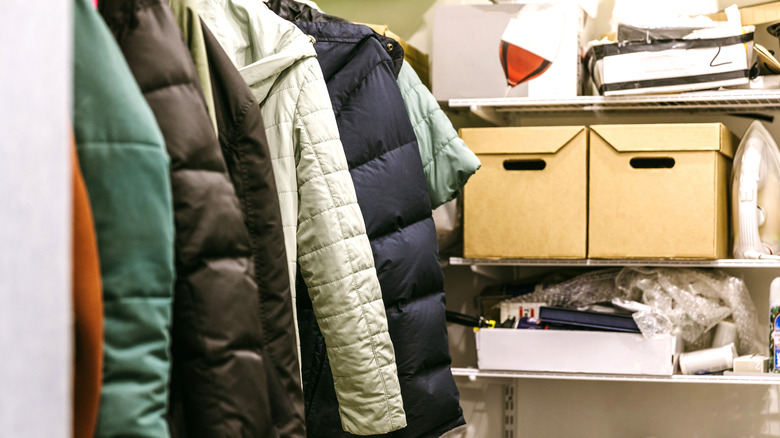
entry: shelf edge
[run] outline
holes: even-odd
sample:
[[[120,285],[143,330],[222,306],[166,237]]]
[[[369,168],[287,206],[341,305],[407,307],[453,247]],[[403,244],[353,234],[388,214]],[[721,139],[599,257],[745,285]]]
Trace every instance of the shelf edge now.
[[[735,268],[780,268],[780,261],[772,260],[734,259],[700,260],[637,259],[480,259],[456,257],[449,257],[449,265],[468,266],[498,266],[521,267],[593,267],[638,266],[672,267]]]
[[[543,372],[508,371],[499,371],[481,370],[474,368],[459,368],[455,367],[451,369],[454,376],[465,377],[472,379],[484,378],[515,379],[539,379],[562,380],[597,381],[645,382],[660,383],[696,383],[721,384],[780,385],[780,374],[775,377],[769,377],[762,375],[754,377],[750,376],[692,376],[684,375],[662,376],[644,376],[630,375],[559,373]]]

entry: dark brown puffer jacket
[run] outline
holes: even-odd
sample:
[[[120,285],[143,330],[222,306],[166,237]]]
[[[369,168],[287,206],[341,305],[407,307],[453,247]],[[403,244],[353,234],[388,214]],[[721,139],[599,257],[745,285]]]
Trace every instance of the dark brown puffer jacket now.
[[[272,401],[272,418],[278,433],[283,437],[305,438],[304,408],[291,296],[279,199],[272,166],[272,161],[259,106],[247,84],[207,27],[202,23],[203,34],[211,79],[220,142],[233,183],[240,201],[250,235],[255,266],[255,276],[260,295],[261,321],[263,325],[263,341],[269,366],[269,397]]]
[[[250,239],[205,103],[192,60],[166,2],[159,0],[100,0],[100,10],[115,36],[132,72],[153,112],[162,131],[171,161],[171,177],[174,205],[176,278],[173,315],[172,421],[175,436],[200,437],[278,437],[273,426],[268,388],[268,366],[264,348],[260,296],[255,282]]]

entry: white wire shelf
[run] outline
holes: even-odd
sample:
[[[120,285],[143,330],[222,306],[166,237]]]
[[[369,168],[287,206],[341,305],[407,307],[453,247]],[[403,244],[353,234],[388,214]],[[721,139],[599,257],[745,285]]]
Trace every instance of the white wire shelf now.
[[[711,268],[780,268],[780,260],[727,259],[705,260],[678,260],[656,259],[487,259],[452,257],[449,260],[450,265],[473,266],[496,266],[519,267],[610,267],[633,266],[664,267],[688,267]]]
[[[488,111],[498,113],[580,112],[585,111],[684,111],[743,112],[780,108],[780,90],[732,90],[719,92],[705,92],[680,94],[623,96],[610,97],[596,96],[580,96],[569,98],[536,99],[530,98],[451,99],[448,103],[451,108],[469,108],[476,113]]]
[[[603,374],[563,373],[516,371],[495,371],[481,370],[474,368],[452,368],[453,376],[462,376],[477,380],[481,378],[496,379],[544,379],[561,380],[639,382],[674,383],[738,384],[773,385],[780,385],[780,374],[759,374],[755,376],[737,375],[683,375],[661,376],[631,375]]]

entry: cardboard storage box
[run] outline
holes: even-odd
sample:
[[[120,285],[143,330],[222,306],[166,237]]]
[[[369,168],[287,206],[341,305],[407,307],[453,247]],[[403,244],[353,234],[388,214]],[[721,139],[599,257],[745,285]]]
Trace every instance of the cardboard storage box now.
[[[483,166],[470,179],[464,190],[464,256],[474,258],[586,258],[587,212],[587,129],[582,126],[534,127],[480,128],[462,129],[459,134],[481,160]]]
[[[669,258],[702,259],[727,258],[729,254],[728,221],[731,158],[738,141],[721,123],[699,124],[591,125],[590,136],[588,255],[592,258]]]
[[[530,97],[534,98],[575,97],[580,89],[581,65],[580,52],[585,14],[576,1],[553,0],[548,2],[531,0],[523,3],[483,5],[457,5],[437,6],[434,13],[432,55],[432,92],[439,101],[462,98]],[[508,89],[508,81],[515,85]]]
[[[739,8],[739,11],[742,25],[758,25],[776,21],[780,21],[780,1],[776,1],[774,2],[769,2],[756,5],[743,7]],[[707,16],[716,21],[727,21],[726,11],[713,14]]]
[[[593,373],[668,376],[674,374],[676,348],[678,344],[673,336],[665,335],[654,338],[645,338],[642,334],[630,333],[590,331],[550,330],[482,329],[475,333],[479,370],[500,370],[581,373]]]

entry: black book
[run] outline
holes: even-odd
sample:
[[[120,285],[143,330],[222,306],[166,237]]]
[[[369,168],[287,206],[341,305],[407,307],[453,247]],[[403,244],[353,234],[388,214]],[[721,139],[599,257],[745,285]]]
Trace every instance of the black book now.
[[[541,323],[564,328],[572,328],[637,333],[641,332],[630,314],[618,313],[608,313],[586,310],[571,309],[556,307],[546,307],[544,306],[540,308],[539,319]]]

